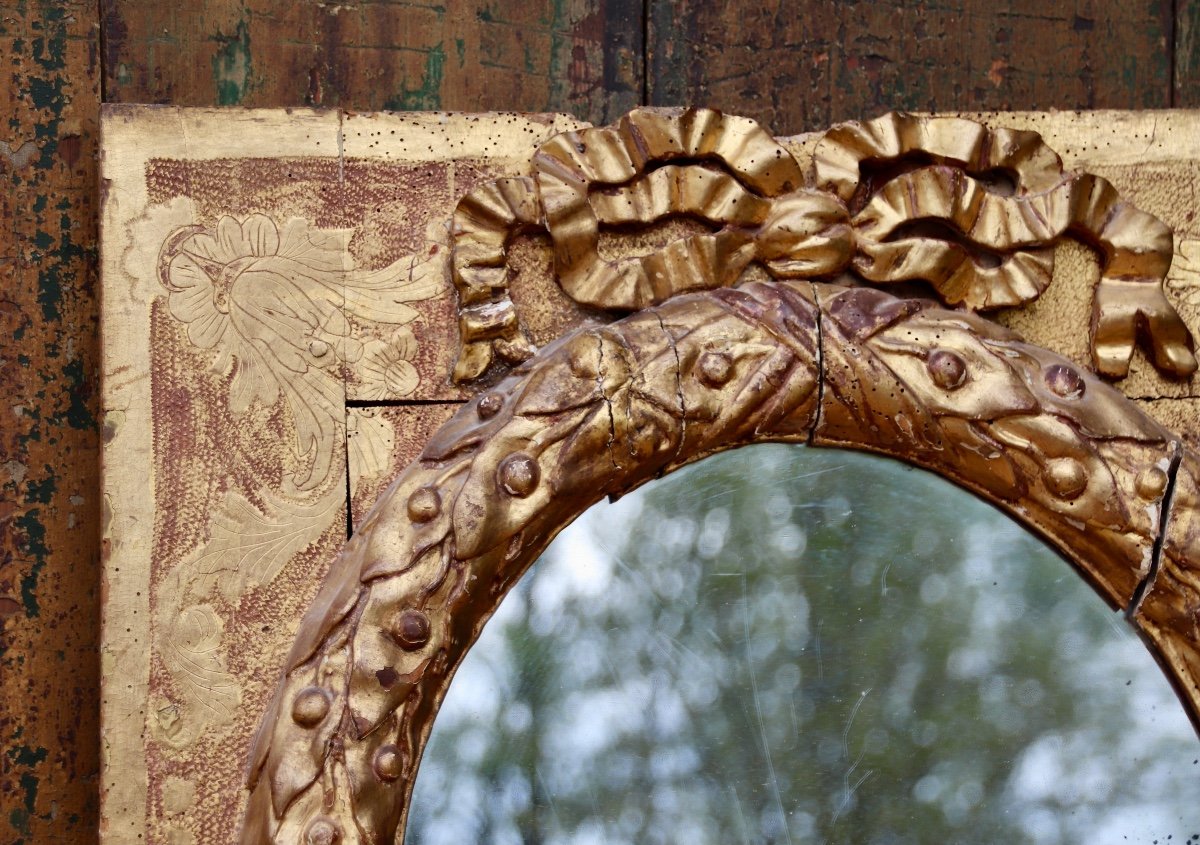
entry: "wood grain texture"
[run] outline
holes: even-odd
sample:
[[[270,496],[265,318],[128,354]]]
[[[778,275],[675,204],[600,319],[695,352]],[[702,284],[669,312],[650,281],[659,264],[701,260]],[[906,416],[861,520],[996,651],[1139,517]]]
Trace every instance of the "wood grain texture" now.
[[[104,0],[105,91],[108,102],[262,106],[319,105],[368,110],[476,110],[566,111],[595,122],[612,119],[640,102],[642,88],[642,5],[640,0],[538,0],[526,3],[469,1],[395,3],[355,0],[339,3],[294,3],[287,0],[213,0],[184,4],[137,0]]]
[[[94,841],[97,821],[99,546],[96,299],[96,151],[99,72],[94,3],[8,3],[0,16],[0,54],[6,74],[0,105],[8,123],[0,139],[0,331],[6,342],[0,357],[0,390],[4,394],[0,435],[0,673],[0,841],[14,844]]]
[[[1172,50],[1173,55],[1172,96],[1172,106],[1179,108],[1195,108],[1200,106],[1200,3],[1195,0],[1181,0],[1176,5]]]
[[[986,3],[969,0],[925,0],[909,3],[774,0],[749,6],[690,0],[648,0],[648,98],[651,105],[702,104],[754,117],[780,134],[818,129],[838,121],[869,116],[896,108],[923,111],[1044,109],[1153,108],[1170,106],[1171,53],[1168,47],[1174,27],[1171,4],[1043,3],[1032,0]]]

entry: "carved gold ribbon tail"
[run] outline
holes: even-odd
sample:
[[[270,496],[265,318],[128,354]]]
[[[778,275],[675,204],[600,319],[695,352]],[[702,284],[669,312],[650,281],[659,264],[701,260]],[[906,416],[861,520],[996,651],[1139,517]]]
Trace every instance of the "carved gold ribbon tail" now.
[[[1126,376],[1134,346],[1140,337],[1159,371],[1181,378],[1197,370],[1190,332],[1167,299],[1163,285],[1174,251],[1168,226],[1124,200],[1107,180],[1090,174],[1064,173],[1061,161],[1036,133],[989,129],[959,118],[926,118],[895,112],[873,121],[837,126],[824,135],[813,157],[817,186],[837,194],[852,207],[856,247],[853,269],[866,280],[880,283],[919,279],[930,282],[946,302],[982,310],[1025,304],[1039,296],[1052,279],[1054,244],[1072,234],[1099,251],[1103,270],[1095,292],[1092,320],[1092,354],[1096,370],[1109,377]]]

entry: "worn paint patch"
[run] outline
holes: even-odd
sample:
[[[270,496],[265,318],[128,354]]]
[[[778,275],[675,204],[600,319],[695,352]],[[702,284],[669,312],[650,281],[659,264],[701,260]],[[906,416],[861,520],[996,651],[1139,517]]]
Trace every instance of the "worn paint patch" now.
[[[20,592],[22,604],[28,618],[37,618],[42,610],[37,591],[41,573],[45,568],[49,554],[49,549],[46,542],[46,528],[40,518],[40,509],[32,508],[12,521],[20,534],[22,547],[31,563],[20,581]]]
[[[233,36],[217,36],[216,40],[222,44],[212,59],[212,71],[217,93],[217,101],[219,105],[237,105],[242,103],[250,86],[252,67],[250,37],[249,28],[244,20],[239,22]]]
[[[416,89],[403,88],[402,92],[386,101],[384,107],[389,110],[437,110],[441,108],[441,89],[444,76],[446,57],[443,45],[439,43],[427,52],[420,85]]]
[[[18,142],[6,142],[0,146],[0,156],[7,162],[10,169],[19,170],[26,167],[37,151],[36,145],[31,141],[25,141],[14,146]]]

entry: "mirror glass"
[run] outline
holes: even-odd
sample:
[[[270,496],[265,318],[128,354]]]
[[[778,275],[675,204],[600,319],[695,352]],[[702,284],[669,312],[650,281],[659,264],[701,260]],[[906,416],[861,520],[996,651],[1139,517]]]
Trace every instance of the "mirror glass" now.
[[[504,601],[453,680],[418,773],[406,840],[410,845],[720,843],[1200,843],[1200,742],[1162,672],[1120,614],[1114,614],[1056,554],[1005,515],[934,475],[880,457],[794,446],[760,445],[714,456],[611,503],[598,504],[562,534]]]

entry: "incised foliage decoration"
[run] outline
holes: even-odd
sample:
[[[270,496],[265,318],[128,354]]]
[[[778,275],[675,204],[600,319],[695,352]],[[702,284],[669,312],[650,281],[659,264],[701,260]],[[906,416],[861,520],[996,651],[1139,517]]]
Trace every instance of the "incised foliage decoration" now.
[[[339,515],[345,496],[344,463],[335,459],[334,445],[344,439],[345,366],[361,361],[369,390],[377,386],[412,391],[418,376],[409,360],[417,344],[409,325],[418,315],[408,303],[436,296],[441,285],[428,266],[408,257],[377,270],[363,270],[346,264],[346,231],[319,229],[297,217],[278,225],[267,215],[253,214],[241,220],[225,215],[208,227],[197,223],[177,228],[162,241],[156,276],[166,290],[169,313],[186,327],[187,339],[198,349],[213,351],[212,371],[230,376],[227,400],[232,415],[245,416],[253,408],[286,407],[293,431],[294,470],[275,482],[260,478],[258,488],[242,489],[231,480],[210,520],[206,541],[168,572],[158,615],[164,633],[161,658],[177,689],[169,718],[161,720],[164,739],[180,748],[209,728],[228,728],[240,701],[240,687],[226,666],[225,623],[252,588],[270,584],[293,554],[315,542]],[[392,326],[391,340],[357,339],[350,319]]]

